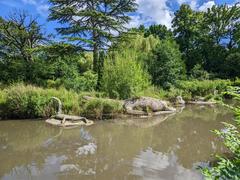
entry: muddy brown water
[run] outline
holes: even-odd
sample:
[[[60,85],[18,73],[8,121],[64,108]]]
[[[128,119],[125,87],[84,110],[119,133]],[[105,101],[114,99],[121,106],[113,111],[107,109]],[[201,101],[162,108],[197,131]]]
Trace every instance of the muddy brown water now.
[[[133,180],[137,179],[156,180],[166,179],[173,180],[188,180],[203,179],[202,174],[195,168],[201,165],[205,165],[210,161],[214,160],[213,154],[220,154],[227,153],[221,142],[210,130],[223,128],[222,121],[228,122],[232,122],[233,117],[231,112],[225,108],[221,107],[210,108],[212,107],[188,106],[182,112],[171,116],[166,119],[162,117],[157,117],[143,120],[141,119],[131,119],[99,122],[90,127],[82,127],[65,130],[50,126],[41,121],[0,121],[0,179],[7,180],[25,180],[32,179],[40,180],[44,179],[49,180],[72,180],[76,179],[87,180],[95,179],[100,180]]]

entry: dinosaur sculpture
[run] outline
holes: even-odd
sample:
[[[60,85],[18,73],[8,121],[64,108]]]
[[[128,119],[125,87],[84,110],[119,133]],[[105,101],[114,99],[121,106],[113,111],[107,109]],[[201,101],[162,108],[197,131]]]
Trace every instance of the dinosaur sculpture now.
[[[60,99],[56,97],[52,97],[51,99],[56,100],[58,104],[58,110],[56,114],[57,115],[52,116],[51,118],[46,120],[46,122],[50,124],[64,127],[73,126],[86,125],[88,126],[93,124],[93,121],[91,121],[85,118],[86,117],[77,116],[67,115],[62,113],[62,103]]]
[[[124,106],[124,107],[127,113],[133,115],[147,115],[151,114],[152,115],[156,115],[172,113],[176,112],[176,109],[172,107],[169,107],[166,101],[161,100],[153,98],[147,97],[139,97],[141,98],[137,98],[126,100],[125,99]]]

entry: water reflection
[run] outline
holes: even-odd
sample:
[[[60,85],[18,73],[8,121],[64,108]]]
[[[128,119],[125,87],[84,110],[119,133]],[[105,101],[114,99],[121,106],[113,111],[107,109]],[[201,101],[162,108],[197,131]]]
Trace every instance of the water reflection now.
[[[50,179],[96,179],[100,180],[117,179],[202,179],[201,174],[193,168],[200,163],[213,159],[212,153],[225,153],[225,150],[219,140],[209,131],[212,129],[220,129],[224,126],[219,122],[233,119],[232,115],[228,110],[221,107],[215,108],[192,106],[185,109],[181,112],[163,121],[164,117],[160,117],[146,120],[138,119],[134,119],[123,120],[119,123],[108,121],[104,122],[100,122],[93,126],[67,130],[62,130],[55,127],[47,126],[44,122],[38,121],[0,121],[0,178],[5,180]]]
[[[200,174],[192,169],[187,169],[180,165],[177,160],[178,160],[176,155],[172,152],[168,154],[166,154],[159,152],[155,152],[150,148],[149,148],[145,151],[141,151],[139,155],[135,158],[134,157],[133,165],[133,169],[132,174],[140,177],[143,179],[155,180],[164,179],[164,180],[169,179],[173,179],[180,180],[178,179],[187,180],[201,179],[202,177]]]

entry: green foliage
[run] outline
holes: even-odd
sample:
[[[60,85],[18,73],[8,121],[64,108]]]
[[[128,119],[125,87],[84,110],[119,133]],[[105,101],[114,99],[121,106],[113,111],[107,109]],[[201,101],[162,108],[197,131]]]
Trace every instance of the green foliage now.
[[[130,18],[127,13],[135,12],[137,5],[135,0],[121,1],[123,0],[107,1],[93,1],[91,2],[83,0],[64,1],[54,0],[50,0],[51,5],[50,10],[49,20],[56,20],[65,26],[57,29],[60,34],[64,35],[71,36],[71,40],[90,46],[93,52],[93,68],[94,72],[98,72],[98,64],[99,50],[103,49],[108,43],[113,41],[114,37],[114,32],[123,32],[125,24],[129,22]],[[74,22],[73,19],[78,19]]]
[[[187,97],[184,99],[192,99],[196,97],[203,97],[211,95],[219,94],[222,92],[226,91],[228,86],[231,85],[231,82],[227,80],[205,80],[201,81],[195,80],[191,80],[193,81],[179,81],[176,86],[179,89],[183,91],[183,97]]]
[[[235,86],[236,86],[240,87],[240,78],[236,78],[233,82],[232,85]]]
[[[6,92],[0,89],[0,119],[1,119],[3,112],[2,113],[4,106],[4,105],[6,101],[6,96],[7,98],[6,94],[7,96]]]
[[[205,80],[209,79],[209,73],[203,69],[203,68],[200,64],[196,64],[190,72],[190,77],[193,79],[201,80]]]
[[[102,81],[101,85],[102,91],[106,92],[109,97],[114,98],[118,98],[125,99],[129,98],[139,92],[140,92],[145,89],[150,85],[149,80],[149,75],[143,69],[141,65],[136,60],[136,55],[132,52],[128,50],[124,51],[124,52],[115,54],[115,58],[113,59],[110,57],[105,60],[105,64],[104,69]]]
[[[143,91],[140,92],[135,94],[136,97],[142,97],[140,96],[151,97],[161,99],[167,98],[166,97],[167,91],[164,91],[164,90],[157,87],[151,86],[147,87],[149,88],[143,90]]]
[[[202,168],[202,172],[206,179],[231,179],[236,180],[240,179],[240,132],[239,132],[237,127],[231,124],[225,123],[224,122],[225,128],[221,130],[214,130],[215,134],[223,140],[224,144],[229,150],[231,153],[231,157],[225,157],[217,156],[218,160],[217,164],[212,167],[208,167]],[[240,119],[240,108],[238,107],[229,107],[235,111],[236,121],[239,125]],[[232,93],[230,94],[232,95],[238,99],[239,102],[240,100],[240,95]]]
[[[95,98],[94,98],[89,100],[84,104],[83,111],[82,113],[87,117],[94,118],[100,120],[101,120],[104,118],[112,118],[116,116],[118,114],[122,112],[123,112],[123,107],[121,102],[119,101],[109,99]]]
[[[240,77],[240,53],[238,52],[234,53],[228,55],[224,64],[225,64],[225,69],[227,76],[231,78]]]
[[[50,80],[48,80],[47,83],[47,87],[50,88],[58,88],[63,87],[67,89],[68,90],[74,90],[75,92],[86,91],[94,91],[96,87],[97,83],[97,75],[95,74],[91,71],[87,71],[80,75],[76,75],[72,77],[65,77],[58,79],[54,80],[56,81]]]
[[[148,57],[148,58],[145,63],[147,63],[148,69],[149,72],[152,77],[152,80],[153,84],[164,88],[168,88],[176,83],[176,81],[181,79],[184,77],[185,73],[184,63],[181,58],[181,54],[178,48],[178,45],[173,41],[165,40],[160,42],[152,52],[152,55]]]
[[[180,47],[180,49],[186,62],[186,67],[189,72],[192,69],[195,64],[200,63],[201,63],[202,57],[201,51],[199,47],[199,41],[201,42],[202,41],[202,37],[205,33],[204,29],[202,28],[203,18],[203,14],[204,13],[200,12],[193,11],[189,5],[185,4],[181,5],[180,9],[176,11],[175,16],[173,20],[174,35],[176,36],[176,40]]]
[[[157,44],[160,41],[152,36],[145,38],[140,34],[136,35],[127,35],[128,41],[119,41],[118,46],[113,46],[115,51],[109,53],[105,60],[102,80],[101,85],[101,90],[106,93],[109,97],[114,98],[126,99],[135,95],[141,92],[150,86],[150,77],[146,70],[143,68],[144,64],[143,62],[144,58]]]
[[[205,12],[201,12],[192,10],[189,5],[183,4],[177,12],[176,10],[175,16],[173,20],[173,24],[174,34],[176,36],[176,40],[180,46],[180,49],[183,54],[183,57],[186,62],[186,66],[188,73],[197,64],[202,64],[205,70],[209,72],[214,73],[219,77],[224,77],[225,67],[224,63],[226,58],[231,51],[228,50],[237,50],[239,43],[240,36],[239,30],[240,24],[238,20],[240,16],[240,8],[238,3],[232,6],[224,5],[215,5],[209,9]]]
[[[72,91],[68,91],[63,88],[57,89],[45,89],[29,85],[18,84],[6,88],[0,91],[0,118],[7,119],[25,119],[46,118],[54,114],[57,109],[57,105],[55,101],[50,98],[53,97],[58,97],[62,101],[63,105],[63,113],[77,115],[81,115],[95,119],[112,118],[123,111],[123,107],[121,101],[93,97],[91,100],[86,100],[82,97],[87,96],[102,96],[94,92],[88,93],[83,92],[79,94]]]
[[[2,60],[0,60],[0,82],[4,83],[5,84],[9,84],[11,83],[25,81],[26,79],[26,72],[25,67],[26,69],[26,63],[21,60],[23,59],[18,59],[10,58],[9,56],[9,58]]]
[[[151,35],[153,35],[155,37],[159,38],[160,40],[169,39],[173,39],[173,35],[172,31],[168,29],[165,25],[153,25],[149,26],[149,28],[145,29],[144,30],[144,36],[147,37]]]
[[[0,55],[0,60],[5,61],[10,59],[13,60],[20,60],[24,61],[25,69],[23,72],[25,77],[24,81],[31,81],[32,77],[31,70],[33,62],[31,50],[36,47],[41,43],[43,43],[47,39],[42,31],[42,27],[38,24],[37,20],[30,15],[23,11],[15,11],[5,19],[0,18],[0,48],[1,46]]]
[[[131,30],[129,33],[130,34],[123,35],[120,40],[113,45],[110,50],[112,51],[116,51],[121,52],[127,50],[131,50],[131,53],[140,58],[145,55],[152,51],[160,41],[159,40],[159,39],[154,37],[153,35],[149,35],[148,37],[144,37],[143,33],[137,33],[131,34]]]
[[[50,107],[51,103],[51,97],[56,96],[54,97],[59,97],[62,101],[64,106],[63,107],[63,112],[68,113],[80,114],[80,107],[78,98],[77,94],[70,91],[66,91],[65,89],[61,89],[57,90],[53,89],[44,89],[28,85],[27,86],[20,84],[19,85],[11,86],[1,91],[1,96],[5,97],[2,101],[2,107],[3,105],[2,114],[2,118],[15,118],[19,119],[34,118],[47,117],[53,113],[53,107]]]
[[[204,28],[208,29],[209,35],[209,40],[217,44],[221,44],[221,40],[224,39],[228,39],[226,46],[230,49],[237,45],[238,42],[240,37],[235,35],[239,33],[239,24],[240,24],[238,20],[240,17],[240,8],[238,3],[237,3],[232,6],[227,6],[229,5],[225,4],[219,6],[215,5],[210,8],[204,15],[205,21]]]

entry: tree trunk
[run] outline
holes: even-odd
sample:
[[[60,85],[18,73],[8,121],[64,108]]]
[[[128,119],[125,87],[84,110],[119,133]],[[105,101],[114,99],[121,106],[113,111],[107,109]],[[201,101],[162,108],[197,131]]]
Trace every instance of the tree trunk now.
[[[98,43],[98,39],[96,31],[93,31],[93,39],[94,43],[93,48],[93,71],[97,73],[98,71],[98,66],[99,52]]]
[[[32,70],[33,66],[33,61],[31,55],[26,53],[23,51],[21,53],[23,58],[25,62],[25,80],[28,82],[32,82],[33,76],[32,77],[33,73],[32,75],[33,68]]]
[[[98,74],[97,85],[96,90],[100,90],[101,86],[101,82],[103,74],[104,62],[104,57],[105,59],[104,54],[104,53],[102,50],[99,55],[98,62]]]

